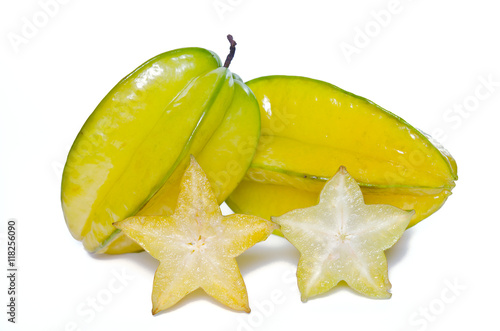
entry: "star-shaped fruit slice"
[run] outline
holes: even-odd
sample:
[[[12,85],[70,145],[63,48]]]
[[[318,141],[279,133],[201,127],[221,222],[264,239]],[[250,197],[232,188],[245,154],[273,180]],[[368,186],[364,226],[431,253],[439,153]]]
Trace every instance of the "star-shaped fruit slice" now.
[[[250,312],[246,288],[235,258],[256,243],[265,240],[278,227],[270,221],[254,216],[236,214],[223,216],[206,175],[192,156],[191,161],[182,178],[176,211],[170,216],[144,216],[130,217],[114,225],[161,262],[155,274],[152,297],[153,307],[152,312],[155,314],[172,306],[189,293],[201,287],[208,294],[225,305],[236,310]]]
[[[407,227],[415,211],[405,211],[389,205],[365,205],[361,191],[356,181],[349,175],[343,166],[324,186],[317,205],[307,208],[294,210],[271,219],[281,226],[282,234],[301,252],[297,272],[298,284],[302,301],[330,290],[341,281],[345,281],[351,288],[367,296],[375,298],[389,298],[391,285],[388,279],[388,268],[384,251],[396,243]]]

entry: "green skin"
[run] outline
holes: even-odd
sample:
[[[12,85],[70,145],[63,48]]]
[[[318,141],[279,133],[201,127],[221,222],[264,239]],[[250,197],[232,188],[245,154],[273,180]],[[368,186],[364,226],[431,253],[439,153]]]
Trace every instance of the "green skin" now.
[[[212,149],[218,147],[227,152],[225,161],[233,160],[241,166],[242,172],[234,175],[220,189],[226,196],[221,196],[221,201],[229,194],[225,186],[236,186],[250,164],[253,154],[236,154],[237,146],[212,139],[219,139],[218,128],[232,124],[237,127],[243,123],[246,127],[234,141],[249,140],[249,149],[256,147],[260,130],[260,115],[255,97],[247,87],[226,68],[222,67],[220,60],[216,54],[201,48],[186,48],[163,53],[146,62],[118,83],[101,102],[83,126],[70,151],[63,175],[61,194],[66,221],[72,235],[83,242],[88,251],[99,252],[120,234],[111,224],[138,213],[169,179],[178,167],[185,167],[189,155],[202,155],[205,145]],[[248,112],[232,118],[237,123],[224,123],[238,102],[246,105]],[[207,172],[220,173],[222,163],[203,156]],[[233,102],[236,87],[240,90],[238,100]],[[215,157],[222,157],[213,153]]]

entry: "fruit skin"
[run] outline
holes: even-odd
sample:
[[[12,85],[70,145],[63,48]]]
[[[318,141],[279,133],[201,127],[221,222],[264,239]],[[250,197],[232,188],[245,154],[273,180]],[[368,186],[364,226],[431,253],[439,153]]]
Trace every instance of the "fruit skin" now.
[[[456,162],[450,154],[429,137],[400,118],[366,99],[345,91],[331,84],[308,78],[292,76],[266,76],[247,82],[257,98],[261,110],[262,132],[257,152],[244,179],[226,201],[233,211],[252,214],[266,218],[277,216],[294,209],[307,207],[316,204],[320,192],[325,183],[341,165],[345,165],[361,187],[366,203],[371,204],[389,204],[407,210],[416,210],[409,227],[414,225],[440,208],[444,203],[455,185],[454,181],[458,179]]]
[[[81,240],[88,251],[114,254],[140,250],[139,246],[121,235],[112,223],[140,213],[163,214],[173,210],[171,202],[176,200],[179,178],[189,161],[188,155],[200,156],[200,160],[209,175],[209,180],[216,189],[219,201],[223,201],[242,178],[253,156],[260,132],[260,122],[258,106],[252,92],[226,68],[222,66],[217,54],[201,48],[184,48],[161,54],[144,63],[117,84],[100,103],[81,129],[69,153],[63,174],[61,197],[64,214],[69,230],[77,240]],[[232,171],[225,181],[219,180],[221,173],[228,173],[227,163],[233,163]],[[236,128],[229,139],[223,134],[228,126]],[[174,189],[165,191],[164,186]],[[154,200],[154,205],[147,203]]]

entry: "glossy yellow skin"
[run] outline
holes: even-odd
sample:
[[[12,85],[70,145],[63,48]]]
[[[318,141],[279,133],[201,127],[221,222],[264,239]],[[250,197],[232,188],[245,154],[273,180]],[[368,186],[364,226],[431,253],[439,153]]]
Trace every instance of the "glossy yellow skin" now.
[[[168,214],[173,208],[171,201],[175,201],[178,193],[179,176],[187,166],[190,154],[201,157],[208,173],[218,174],[225,171],[228,162],[235,162],[242,170],[233,173],[226,182],[220,182],[214,175],[210,179],[217,191],[219,200],[223,201],[241,179],[254,153],[241,153],[243,140],[248,150],[255,149],[259,137],[260,123],[257,103],[252,93],[243,83],[234,79],[232,73],[221,65],[219,58],[212,52],[198,48],[187,48],[164,53],[146,62],[117,84],[103,100],[86,122],[74,143],[68,157],[63,176],[62,187],[62,205],[68,227],[75,238],[82,241],[87,250],[93,252],[122,253],[141,249],[136,244],[122,236],[112,223],[137,214]],[[235,125],[238,130],[232,140],[222,139],[220,132],[226,125]]]
[[[450,194],[457,178],[456,162],[446,150],[432,143],[427,136],[396,116],[368,100],[347,92],[327,83],[302,77],[282,76],[261,77],[247,83],[255,94],[260,105],[262,122],[262,133],[256,155],[245,178],[226,201],[234,211],[253,214],[263,217],[278,216],[293,209],[307,207],[315,204],[325,183],[340,166],[345,166],[361,187],[366,203],[371,204],[389,204],[407,210],[415,210],[410,226],[414,225],[440,208]]]

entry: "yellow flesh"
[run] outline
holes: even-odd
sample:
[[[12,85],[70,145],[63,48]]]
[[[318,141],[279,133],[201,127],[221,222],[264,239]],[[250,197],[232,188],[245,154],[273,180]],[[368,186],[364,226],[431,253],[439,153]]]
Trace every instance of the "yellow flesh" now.
[[[273,221],[279,224],[284,235],[301,253],[297,271],[298,284],[303,302],[308,298],[328,291],[341,281],[345,281],[354,290],[373,298],[389,298],[391,285],[388,278],[387,263],[384,252],[400,238],[408,224],[414,212],[409,212],[387,205],[364,205],[363,196],[356,182],[342,167],[338,173],[327,182],[320,195],[319,203],[311,207],[294,210],[278,217],[272,217]]]
[[[246,104],[247,113],[238,115],[245,118],[239,128],[242,134],[234,139],[248,139],[256,145],[259,133],[260,122],[255,99],[249,91],[235,93],[235,85],[231,73],[225,68],[219,68],[220,62],[216,55],[206,50],[191,48],[164,53],[148,61],[124,79],[106,96],[86,122],[69,153],[63,176],[62,191],[62,205],[68,227],[75,238],[83,241],[86,250],[104,252],[107,244],[115,240],[108,252],[117,253],[138,250],[138,246],[122,238],[111,223],[136,214],[162,186],[175,188],[182,173],[186,166],[189,154],[197,155],[203,152],[206,142],[214,138],[213,145],[221,144],[220,149],[235,150],[238,146],[217,138],[219,127],[227,117],[226,113],[229,107],[237,108],[237,100]],[[226,186],[234,187],[241,178],[242,174],[235,174],[218,190],[222,201],[227,193]],[[217,173],[223,170],[220,165],[226,160],[222,159],[212,163],[209,157],[204,157],[204,165],[209,171]],[[230,159],[246,170],[253,155],[239,155]],[[157,201],[155,213],[172,205],[167,201],[173,199],[171,194],[163,196],[167,202],[161,206]]]
[[[268,221],[254,216],[238,215],[222,216],[210,183],[201,168],[193,158],[181,181],[178,204],[173,214],[169,216],[134,216],[114,225],[134,240],[161,263],[155,274],[152,297],[153,305],[153,315],[172,306],[189,293],[200,287],[208,294],[229,307],[236,310],[250,311],[246,289],[235,259],[239,255],[254,244],[267,238],[276,226]]]
[[[437,210],[451,193],[456,178],[456,164],[448,152],[433,145],[426,136],[399,118],[365,99],[353,95],[326,83],[299,77],[273,76],[257,79],[246,84],[254,91],[260,106],[262,122],[262,134],[256,155],[245,179],[230,196],[226,202],[240,212],[251,213],[264,217],[276,216],[293,209],[312,205],[316,202],[320,191],[336,169],[343,165],[360,184],[367,203],[379,203],[390,204],[405,209],[416,209],[416,214],[409,225],[413,225]]]

